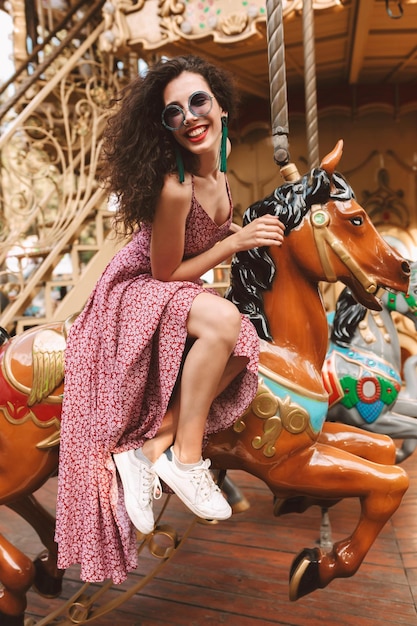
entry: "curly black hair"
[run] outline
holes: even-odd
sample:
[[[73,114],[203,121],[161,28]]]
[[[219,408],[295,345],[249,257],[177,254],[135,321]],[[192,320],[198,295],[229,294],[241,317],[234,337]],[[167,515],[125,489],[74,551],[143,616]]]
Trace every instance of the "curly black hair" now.
[[[310,210],[313,204],[324,204],[330,199],[345,201],[354,197],[354,193],[349,184],[340,173],[335,172],[330,176],[323,168],[315,168],[309,173],[304,175],[297,181],[284,183],[264,199],[254,203],[244,212],[243,227],[262,215],[268,214],[277,216],[285,227],[285,237],[300,225]],[[269,325],[263,303],[263,293],[271,289],[276,272],[274,261],[268,253],[268,247],[259,247],[238,252],[232,260],[230,288],[226,291],[225,297],[233,302],[243,314],[250,318],[256,328],[259,336],[268,341],[273,340],[269,329]]]
[[[100,176],[110,193],[117,197],[118,207],[115,219],[116,227],[122,225],[125,232],[132,233],[143,222],[149,223],[153,221],[156,203],[166,175],[176,171],[175,145],[180,149],[186,170],[195,174],[198,166],[198,157],[179,146],[173,137],[172,132],[164,128],[161,122],[161,115],[164,107],[163,92],[168,83],[185,71],[199,74],[204,78],[222,109],[228,112],[230,118],[236,114],[238,95],[234,85],[233,77],[226,71],[199,57],[192,55],[187,55],[159,61],[148,69],[145,77],[138,76],[113,99],[112,106],[117,106],[116,112],[109,117],[103,138],[103,146]]]

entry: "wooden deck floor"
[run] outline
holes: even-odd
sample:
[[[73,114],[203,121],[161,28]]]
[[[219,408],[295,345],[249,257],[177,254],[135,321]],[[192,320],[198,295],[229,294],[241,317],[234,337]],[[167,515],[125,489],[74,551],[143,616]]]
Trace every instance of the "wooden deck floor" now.
[[[161,572],[138,593],[126,601],[118,608],[94,621],[97,626],[209,626],[249,626],[288,625],[295,626],[360,626],[417,625],[417,455],[403,463],[411,478],[411,486],[394,518],[386,525],[357,574],[353,578],[333,582],[330,586],[294,603],[288,600],[288,572],[294,556],[304,547],[315,547],[320,523],[320,510],[315,508],[301,515],[292,514],[276,519],[272,514],[272,498],[267,488],[258,480],[240,472],[229,473],[243,489],[252,506],[249,510],[217,525],[196,524],[184,544]],[[29,556],[36,556],[41,548],[37,538],[27,524],[3,506],[0,510],[0,530]],[[53,609],[59,606],[81,586],[75,566],[65,574],[63,594],[59,600],[46,600],[31,590],[27,612],[37,623]],[[333,540],[348,535],[357,519],[358,503],[346,499],[331,510]],[[163,520],[182,532],[193,519],[176,498],[172,497]],[[145,548],[140,567],[123,586],[109,590],[112,600],[143,577],[156,560]],[[53,510],[57,481],[52,478],[38,494],[42,502]]]

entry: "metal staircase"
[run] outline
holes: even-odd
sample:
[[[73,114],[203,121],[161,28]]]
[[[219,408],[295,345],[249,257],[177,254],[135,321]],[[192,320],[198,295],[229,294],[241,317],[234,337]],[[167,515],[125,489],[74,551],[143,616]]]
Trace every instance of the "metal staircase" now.
[[[104,0],[90,2],[81,0],[50,31],[43,20],[43,40],[2,89],[3,93],[11,82],[15,88],[13,95],[0,106],[0,192],[1,212],[0,235],[0,325],[17,334],[27,327],[64,317],[77,311],[82,307],[95,281],[113,254],[125,242],[116,240],[111,227],[111,213],[105,193],[99,184],[97,170],[100,154],[102,133],[112,97],[138,68],[132,56],[122,59],[99,52],[99,38],[105,27],[100,13]]]
[[[19,8],[14,17],[21,42],[15,42],[15,59],[22,60],[14,75],[0,89],[0,324],[10,332],[18,334],[31,326],[64,319],[82,308],[97,279],[111,258],[127,240],[116,239],[111,223],[113,213],[98,176],[102,134],[113,96],[139,72],[139,55],[126,46],[119,55],[107,47],[109,3],[104,0],[72,0],[66,13],[50,8],[61,4],[52,2],[28,4],[33,8],[30,16],[21,11],[22,0],[14,0],[10,3]],[[213,270],[209,285],[223,294],[229,279],[229,266],[226,262]],[[27,53],[27,38],[32,38],[32,53]],[[157,58],[153,52],[149,60]],[[7,94],[12,85],[13,94]]]

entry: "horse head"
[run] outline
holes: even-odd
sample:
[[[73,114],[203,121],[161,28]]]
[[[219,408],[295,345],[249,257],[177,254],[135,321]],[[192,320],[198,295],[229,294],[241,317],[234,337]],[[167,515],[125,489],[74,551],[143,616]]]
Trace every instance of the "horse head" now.
[[[381,303],[376,293],[380,287],[406,292],[410,273],[409,263],[398,254],[382,237],[375,228],[363,208],[356,200],[353,190],[345,179],[336,169],[342,154],[343,142],[339,141],[333,151],[323,159],[320,165],[297,181],[286,183],[274,190],[272,194],[250,206],[244,214],[244,225],[266,213],[277,215],[285,226],[286,240],[281,248],[257,248],[237,254],[232,262],[231,285],[227,295],[254,323],[261,337],[272,340],[264,310],[264,300],[271,288],[280,265],[286,268],[282,273],[289,270],[294,274],[298,270],[306,275],[309,282],[317,285],[321,281],[332,282],[341,281],[351,289],[358,302],[371,309],[381,310]],[[286,293],[282,289],[282,298],[286,298]]]
[[[388,244],[376,230],[365,211],[357,201],[353,191],[345,179],[335,171],[341,157],[343,144],[340,140],[335,148],[322,162],[320,166],[328,175],[331,187],[328,199],[321,206],[313,205],[311,219],[315,233],[315,239],[324,271],[324,280],[331,282],[339,280],[349,287],[358,301],[369,309],[381,310],[381,303],[376,295],[379,287],[397,289],[401,285],[400,290],[407,289],[410,272],[409,264]]]

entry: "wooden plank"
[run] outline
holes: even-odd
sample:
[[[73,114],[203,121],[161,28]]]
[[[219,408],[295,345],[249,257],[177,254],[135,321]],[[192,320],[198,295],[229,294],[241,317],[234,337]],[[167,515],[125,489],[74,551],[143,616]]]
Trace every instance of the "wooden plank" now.
[[[356,575],[349,579],[337,580],[327,587],[293,603],[288,600],[288,573],[294,556],[305,546],[313,547],[318,537],[320,511],[314,508],[301,515],[293,514],[277,518],[272,515],[272,496],[262,482],[241,472],[230,472],[253,506],[247,511],[217,525],[196,524],[189,538],[175,556],[151,583],[116,610],[92,623],[101,626],[127,626],[192,625],[265,626],[273,625],[300,626],[332,626],[337,623],[343,626],[417,625],[416,607],[417,589],[417,531],[415,522],[417,510],[417,468],[412,457],[404,465],[410,472],[411,486],[394,518],[385,527]],[[12,512],[2,507],[0,511],[0,531],[16,538],[15,543],[33,557],[40,551],[39,543],[30,527]],[[30,590],[27,614],[39,619],[80,588],[77,566],[66,573],[62,598],[51,600],[42,598]],[[356,523],[359,510],[356,500],[344,500],[330,510],[333,540],[349,535]],[[174,495],[168,505],[167,521],[183,532],[193,518]],[[145,550],[138,569],[124,584],[110,589],[109,598],[116,598],[154,565],[155,559]],[[56,479],[52,479],[37,495],[52,511],[56,490]]]

